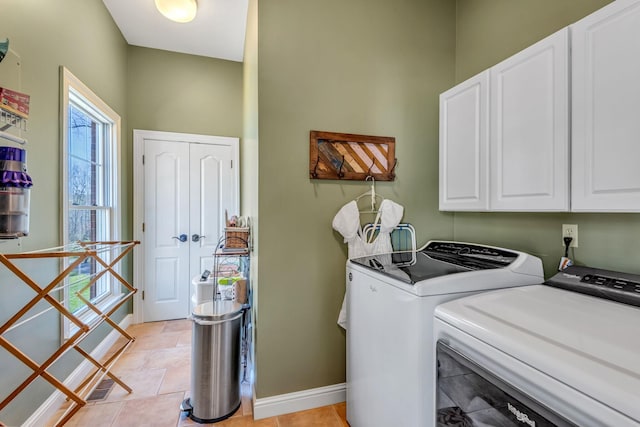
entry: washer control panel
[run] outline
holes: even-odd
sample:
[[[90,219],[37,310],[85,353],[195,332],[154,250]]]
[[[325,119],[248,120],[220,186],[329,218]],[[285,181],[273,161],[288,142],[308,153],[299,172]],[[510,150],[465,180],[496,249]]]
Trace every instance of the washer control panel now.
[[[544,284],[583,293],[632,305],[640,306],[640,275],[612,271],[580,266],[571,266],[558,273],[548,280]]]
[[[468,243],[445,241],[431,241],[420,251],[432,258],[476,269],[497,268],[505,267],[511,264],[518,258],[519,254],[514,252],[499,248]]]

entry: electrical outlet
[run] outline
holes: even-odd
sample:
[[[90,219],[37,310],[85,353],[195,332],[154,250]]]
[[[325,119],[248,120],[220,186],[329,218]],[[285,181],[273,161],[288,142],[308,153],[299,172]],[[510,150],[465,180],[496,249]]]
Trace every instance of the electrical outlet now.
[[[570,247],[578,247],[578,224],[562,224],[562,238],[571,237],[572,239]],[[563,239],[562,244],[564,248],[565,244]]]

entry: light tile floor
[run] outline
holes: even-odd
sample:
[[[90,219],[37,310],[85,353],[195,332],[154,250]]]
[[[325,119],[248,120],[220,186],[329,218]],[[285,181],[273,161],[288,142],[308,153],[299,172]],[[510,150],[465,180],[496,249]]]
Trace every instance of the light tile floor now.
[[[254,421],[253,417],[251,397],[251,386],[247,383],[242,383],[242,404],[236,413],[226,420],[213,424],[198,424],[179,411],[180,403],[189,396],[191,351],[191,322],[187,320],[177,320],[133,325],[126,330],[137,339],[120,358],[114,367],[113,372],[134,390],[129,394],[116,384],[103,401],[90,402],[77,413],[73,417],[65,426],[74,427],[181,427],[189,426],[260,427],[347,427],[345,403],[337,404],[300,412]],[[54,423],[60,416],[56,416],[50,421]]]

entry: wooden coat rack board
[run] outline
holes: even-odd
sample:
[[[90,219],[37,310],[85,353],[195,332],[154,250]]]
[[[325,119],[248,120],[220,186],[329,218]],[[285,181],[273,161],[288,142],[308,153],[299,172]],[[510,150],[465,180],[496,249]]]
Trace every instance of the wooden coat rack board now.
[[[311,179],[327,179],[364,180],[368,177],[372,177],[378,181],[393,181],[395,177],[395,169],[397,160],[395,156],[395,138],[316,131],[310,131],[310,140],[309,174]]]
[[[134,339],[109,317],[138,291],[114,270],[114,266],[124,258],[139,242],[135,241],[124,242],[112,241],[110,242],[80,242],[71,246],[27,253],[9,254],[0,254],[0,262],[27,286],[37,294],[14,315],[0,326],[0,346],[31,369],[33,373],[28,377],[0,403],[1,411],[30,384],[40,376],[65,395],[72,403],[54,425],[63,426],[76,412],[86,404],[84,397],[89,395],[105,375],[129,392],[133,391],[109,370]],[[20,321],[35,305],[44,300],[76,326],[76,331],[67,339],[43,363],[37,363],[6,338],[4,334],[49,310],[45,310],[26,320]],[[96,314],[95,320],[88,324],[84,323],[55,298],[50,294],[68,286],[66,282],[70,273],[83,262],[88,260],[93,260],[102,268],[75,294]],[[73,390],[47,371],[58,359],[71,349],[76,350],[96,368],[82,383]],[[112,356],[102,363],[96,360],[79,346],[80,342],[104,321],[125,338],[125,343],[118,347]],[[42,259],[44,258],[70,258],[69,265],[49,283],[43,286],[39,285],[15,264],[13,260],[26,259]],[[126,289],[117,301],[106,312],[102,311],[82,295],[92,284],[108,273]],[[105,253],[111,253],[107,263]]]

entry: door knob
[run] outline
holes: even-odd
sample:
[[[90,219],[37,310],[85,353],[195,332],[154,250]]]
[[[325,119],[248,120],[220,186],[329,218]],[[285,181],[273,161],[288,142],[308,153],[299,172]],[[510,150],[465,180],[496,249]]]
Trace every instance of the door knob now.
[[[174,236],[171,238],[179,240],[181,242],[186,242],[188,238],[189,237],[185,234],[181,234],[180,236]]]
[[[202,239],[206,238],[206,236],[195,234],[192,235],[192,240],[193,242],[197,242]]]

